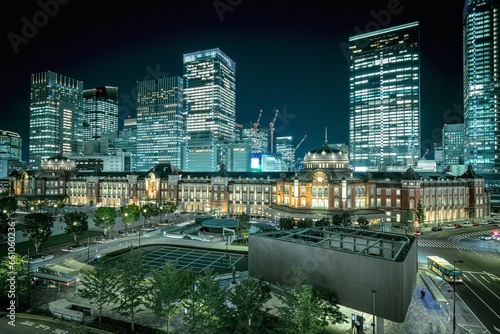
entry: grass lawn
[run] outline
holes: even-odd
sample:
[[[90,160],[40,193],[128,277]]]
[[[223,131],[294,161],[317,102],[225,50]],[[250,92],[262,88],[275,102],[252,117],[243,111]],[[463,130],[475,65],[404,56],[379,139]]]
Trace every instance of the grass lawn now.
[[[73,236],[65,233],[58,235],[49,237],[47,241],[41,243],[41,252],[43,252],[47,249],[53,247],[62,245],[70,243],[74,243]],[[27,255],[29,249],[31,254],[35,254],[35,248],[33,242],[29,240],[24,242],[16,243],[15,252],[23,255]],[[86,243],[88,238],[94,238],[95,236],[102,235],[102,231],[86,231],[80,239],[80,244]],[[0,247],[0,259],[8,254],[8,246],[9,245],[5,244]]]

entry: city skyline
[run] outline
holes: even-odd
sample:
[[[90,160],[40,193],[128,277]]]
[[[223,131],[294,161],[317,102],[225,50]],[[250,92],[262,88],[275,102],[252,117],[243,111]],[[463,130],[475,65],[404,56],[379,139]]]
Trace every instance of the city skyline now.
[[[349,37],[360,33],[419,20],[421,26],[422,130],[421,154],[435,142],[440,142],[442,125],[463,122],[462,107],[462,2],[433,6],[433,12],[447,13],[446,20],[432,18],[425,5],[407,1],[374,1],[369,4],[354,2],[332,10],[325,4],[256,3],[214,1],[150,6],[147,1],[140,9],[125,6],[117,13],[111,8],[78,3],[58,4],[44,22],[38,22],[37,33],[13,46],[13,37],[23,37],[23,25],[47,12],[37,3],[13,9],[6,24],[4,46],[9,58],[6,69],[9,85],[3,92],[6,103],[0,117],[3,130],[19,133],[23,140],[23,157],[27,157],[29,116],[29,78],[32,73],[50,70],[84,82],[84,89],[108,85],[119,87],[120,123],[129,116],[136,117],[136,82],[157,76],[182,75],[182,54],[218,47],[237,63],[236,122],[242,124],[255,122],[263,109],[261,124],[265,127],[272,119],[276,108],[280,113],[275,128],[275,136],[293,136],[297,142],[307,134],[307,138],[296,154],[302,158],[306,151],[320,147],[324,140],[324,127],[328,128],[330,143],[348,143],[348,78],[349,68],[345,52]]]

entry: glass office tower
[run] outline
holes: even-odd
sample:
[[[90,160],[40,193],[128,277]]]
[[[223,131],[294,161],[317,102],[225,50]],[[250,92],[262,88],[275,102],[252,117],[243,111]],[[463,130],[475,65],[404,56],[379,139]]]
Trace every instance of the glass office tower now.
[[[22,140],[19,134],[14,132],[4,130],[0,130],[0,159],[15,159],[21,161],[22,159]]]
[[[81,153],[83,149],[83,82],[53,72],[48,71],[31,75],[30,108],[29,153],[29,163],[34,170],[40,168],[42,160],[64,153]]]
[[[182,145],[185,135],[185,115],[183,109],[183,79],[178,76],[173,76],[156,79],[141,81],[138,84],[137,107],[137,153],[136,167],[138,171],[146,171],[153,167],[159,163],[170,162],[178,168],[182,169]]]
[[[236,92],[235,83],[235,74],[236,66],[234,61],[217,48],[190,53],[183,55],[184,77],[184,104],[187,115],[187,141],[185,170],[194,171],[218,171],[219,166],[223,163],[224,151],[221,146],[223,142],[230,143],[235,141],[235,96]]]
[[[350,161],[355,170],[379,170],[392,166],[405,166],[414,164],[420,155],[420,139],[421,135],[420,114],[420,67],[419,44],[419,22],[415,22],[354,36],[349,39],[350,72],[349,93],[349,108],[350,116],[349,133]]]
[[[444,124],[442,131],[442,140],[443,162],[443,167],[447,167],[451,165],[464,165],[464,126],[463,122],[458,124]]]
[[[99,140],[103,139],[106,133],[118,131],[118,88],[116,87],[105,86],[89,89],[85,89],[83,92],[84,114],[83,141]]]
[[[465,164],[472,165],[474,170],[485,178],[485,187],[500,188],[500,38],[500,0],[467,0],[464,7],[463,28],[464,112],[465,138]]]

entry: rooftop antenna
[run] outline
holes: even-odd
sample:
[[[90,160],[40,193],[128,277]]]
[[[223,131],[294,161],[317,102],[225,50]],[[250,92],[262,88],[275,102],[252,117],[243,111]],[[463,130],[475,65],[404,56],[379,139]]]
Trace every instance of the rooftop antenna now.
[[[328,142],[328,136],[327,127],[325,127],[325,146]]]

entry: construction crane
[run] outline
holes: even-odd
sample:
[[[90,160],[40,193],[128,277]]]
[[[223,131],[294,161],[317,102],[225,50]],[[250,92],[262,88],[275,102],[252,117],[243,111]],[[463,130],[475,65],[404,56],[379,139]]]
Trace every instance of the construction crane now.
[[[426,149],[426,151],[422,157],[421,159],[423,160],[423,158],[424,160],[429,151],[429,149]]]
[[[276,108],[274,119],[269,123],[270,133],[270,152],[273,153],[274,147],[274,125],[278,115],[278,111]]]
[[[262,114],[262,110],[260,110],[259,116],[257,122],[255,123],[253,123],[253,128],[254,132],[257,132],[257,129],[260,123],[260,121]]]
[[[292,171],[294,170],[295,154],[295,153],[297,150],[305,140],[307,137],[307,135],[306,134],[294,149],[293,147],[292,153],[290,159],[291,157],[291,166],[290,166]]]

